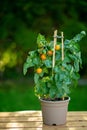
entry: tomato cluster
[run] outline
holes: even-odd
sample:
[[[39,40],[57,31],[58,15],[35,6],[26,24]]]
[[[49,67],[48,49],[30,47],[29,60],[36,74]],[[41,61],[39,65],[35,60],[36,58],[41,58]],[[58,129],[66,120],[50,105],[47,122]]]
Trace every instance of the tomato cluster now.
[[[42,61],[47,59],[47,56],[53,56],[53,51],[50,49],[46,51],[48,52],[45,54],[43,52],[40,54],[40,58]],[[42,68],[37,68],[36,71],[36,73],[40,74],[41,72],[42,74]],[[58,51],[60,50],[60,45],[56,44],[58,45],[55,45],[55,50]],[[44,49],[43,48],[43,50],[44,50]]]

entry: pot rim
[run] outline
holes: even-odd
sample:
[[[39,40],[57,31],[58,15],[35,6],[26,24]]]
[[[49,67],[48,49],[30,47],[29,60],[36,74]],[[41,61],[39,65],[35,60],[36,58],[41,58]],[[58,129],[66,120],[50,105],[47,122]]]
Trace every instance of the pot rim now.
[[[40,100],[40,101],[48,103],[48,102],[51,103],[55,103],[60,102],[58,103],[70,101],[70,97],[66,97],[69,99],[63,100],[58,100],[60,101],[54,100],[56,101],[48,100],[47,100],[39,98]]]

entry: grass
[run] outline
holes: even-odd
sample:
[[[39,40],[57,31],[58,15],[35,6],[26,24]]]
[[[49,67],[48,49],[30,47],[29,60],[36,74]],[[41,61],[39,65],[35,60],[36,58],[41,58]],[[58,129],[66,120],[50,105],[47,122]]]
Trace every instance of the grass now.
[[[30,79],[31,80],[19,79],[17,80],[12,80],[0,81],[0,100],[1,98],[0,103],[0,111],[12,111],[29,110],[39,110],[41,109],[39,100],[38,99],[34,94],[34,88],[31,86],[34,86],[33,81]],[[87,111],[87,86],[78,86],[77,88],[73,89],[70,95],[71,101],[70,99],[69,107],[69,111]]]

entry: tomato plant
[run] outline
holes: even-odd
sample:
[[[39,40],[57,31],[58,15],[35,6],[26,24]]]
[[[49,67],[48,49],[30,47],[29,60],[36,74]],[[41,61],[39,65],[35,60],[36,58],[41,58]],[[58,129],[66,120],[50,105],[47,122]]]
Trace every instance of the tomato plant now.
[[[52,66],[53,56],[48,56],[53,54],[53,41],[50,41],[50,43],[48,43],[43,35],[39,34],[37,38],[37,49],[33,51],[30,51],[24,64],[23,71],[26,75],[28,68],[32,67],[34,68],[34,72],[35,90],[35,94],[39,97],[45,99],[50,99],[52,100],[56,98],[63,98],[67,96],[69,94],[71,86],[75,86],[80,76],[79,73],[80,68],[82,65],[81,53],[79,44],[77,43],[85,36],[85,32],[83,30],[81,33],[76,35],[75,37],[70,40],[64,40],[64,60],[61,59],[62,56],[61,51],[61,42],[56,44],[56,50],[59,50],[55,52],[55,67],[53,68]],[[38,71],[35,71],[36,70]]]

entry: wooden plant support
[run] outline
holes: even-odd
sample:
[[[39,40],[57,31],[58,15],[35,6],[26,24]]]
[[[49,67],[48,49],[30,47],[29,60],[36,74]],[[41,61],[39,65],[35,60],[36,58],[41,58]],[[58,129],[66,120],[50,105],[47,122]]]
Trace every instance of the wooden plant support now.
[[[55,66],[55,47],[57,40],[57,30],[55,30],[54,33],[54,40],[53,53],[53,62],[52,66],[53,64],[52,69],[52,76],[53,74],[53,69]]]
[[[61,37],[62,49],[62,62],[64,59],[64,45],[63,38],[64,40],[63,32],[61,32]],[[62,100],[64,100],[64,97],[62,97]]]
[[[54,33],[54,41],[53,54],[53,62],[52,66],[53,64],[52,69],[52,75],[53,73],[53,69],[55,66],[55,46],[57,42],[57,38],[61,38],[62,47],[61,51],[62,55],[62,62],[64,59],[64,40],[63,42],[64,37],[63,32],[61,32],[61,36],[57,36],[57,30],[55,30]]]
[[[62,49],[62,62],[64,59],[64,45],[63,38],[64,40],[63,32],[61,32],[61,37]]]
[[[55,47],[57,42],[57,38],[61,38],[62,47],[61,49],[62,59],[63,62],[64,58],[64,42],[63,38],[64,40],[63,32],[61,32],[61,36],[57,36],[57,30],[55,30],[54,33],[54,37],[53,50],[53,62],[52,66],[53,64],[52,69],[52,77],[54,73],[53,70],[55,66]],[[62,97],[62,100],[64,100],[64,97]]]

